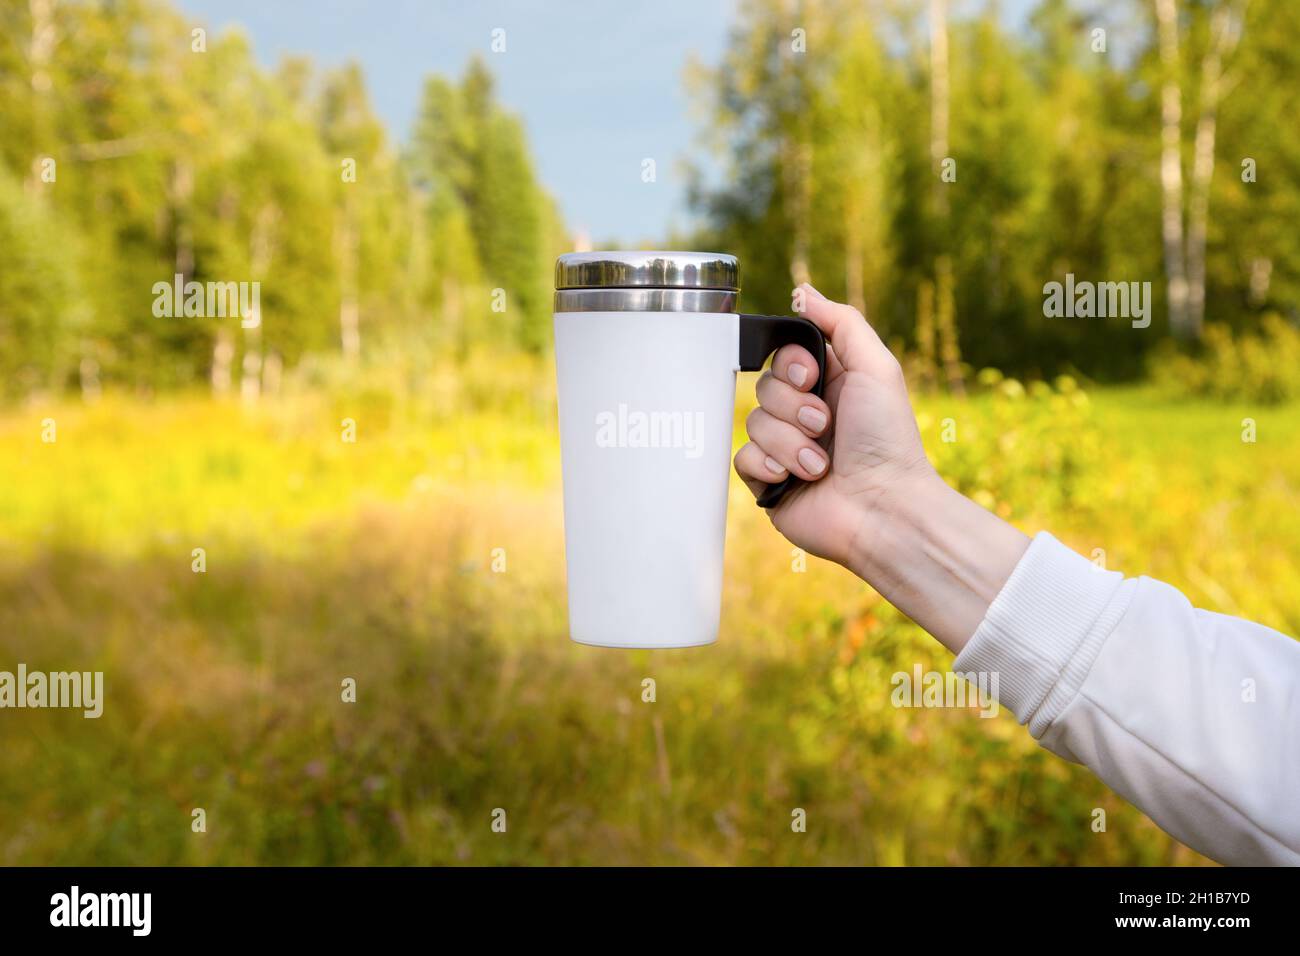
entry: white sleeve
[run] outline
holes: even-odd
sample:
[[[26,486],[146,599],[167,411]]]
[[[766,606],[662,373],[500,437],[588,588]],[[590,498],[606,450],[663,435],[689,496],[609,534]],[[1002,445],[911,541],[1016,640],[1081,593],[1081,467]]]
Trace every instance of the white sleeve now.
[[[1300,643],[1253,622],[1195,609],[1178,590],[1150,578],[1125,579],[1120,573],[1103,571],[1044,532],[1035,538],[953,666],[958,672],[997,674],[1000,703],[1014,712],[1044,748],[1088,768],[1172,836],[1209,857],[1225,864],[1300,865]]]

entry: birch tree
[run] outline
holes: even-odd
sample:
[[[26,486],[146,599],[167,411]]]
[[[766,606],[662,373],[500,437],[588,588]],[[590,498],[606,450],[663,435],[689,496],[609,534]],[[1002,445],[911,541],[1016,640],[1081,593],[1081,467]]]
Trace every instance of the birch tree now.
[[[931,105],[930,144],[939,248],[934,265],[935,298],[934,327],[938,339],[939,356],[949,388],[955,394],[964,394],[965,390],[961,370],[955,305],[952,257],[948,250],[947,229],[949,206],[946,184],[941,177],[944,161],[949,158],[950,94],[948,19],[948,0],[929,0]]]
[[[1211,13],[1209,46],[1202,62],[1198,118],[1195,136],[1188,210],[1187,257],[1187,326],[1190,336],[1199,337],[1204,324],[1206,292],[1206,246],[1209,216],[1210,188],[1215,162],[1218,109],[1222,101],[1236,81],[1225,70],[1225,64],[1240,40],[1245,10],[1245,0],[1220,3]]]
[[[1180,44],[1179,10],[1177,0],[1154,0],[1161,71],[1161,147],[1162,237],[1170,326],[1176,338],[1199,339],[1204,323],[1205,293],[1205,251],[1209,217],[1209,192],[1214,166],[1218,108],[1233,82],[1225,76],[1225,62],[1239,42],[1246,0],[1219,0],[1210,13],[1209,41],[1200,65],[1200,84],[1190,183],[1184,184],[1182,151],[1183,109],[1183,66]]]

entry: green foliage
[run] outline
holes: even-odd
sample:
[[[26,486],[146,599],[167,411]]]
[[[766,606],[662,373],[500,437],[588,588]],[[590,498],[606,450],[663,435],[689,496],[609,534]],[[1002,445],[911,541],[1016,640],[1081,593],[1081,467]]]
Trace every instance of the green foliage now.
[[[550,270],[555,254],[555,212],[537,182],[529,159],[521,121],[496,104],[491,76],[479,58],[470,62],[459,87],[437,77],[428,80],[408,159],[418,185],[431,196],[433,252],[442,270],[443,284],[429,291],[430,301],[443,311],[444,339],[461,349],[476,343],[513,343],[537,353],[550,341]],[[504,299],[493,301],[495,288],[504,290]]]
[[[1180,354],[1171,349],[1163,349],[1152,357],[1152,378],[1170,394],[1184,396],[1204,396],[1276,404],[1300,398],[1300,330],[1271,313],[1264,316],[1257,330],[1234,333],[1224,324],[1210,324],[1205,331],[1203,345],[1197,355]]]
[[[154,389],[208,382],[222,391],[236,378],[258,391],[265,367],[292,367],[308,356],[342,352],[350,362],[399,338],[426,339],[432,326],[457,346],[480,340],[539,351],[549,339],[548,266],[566,241],[554,206],[536,181],[521,124],[493,103],[490,78],[482,64],[473,64],[461,88],[431,79],[426,121],[463,124],[437,144],[417,139],[413,180],[373,111],[361,71],[355,64],[318,73],[307,59],[289,58],[273,73],[258,66],[247,39],[238,30],[208,37],[205,53],[191,52],[191,24],[161,0],[100,4],[0,2],[0,212],[6,230],[21,229],[0,266],[0,341],[6,346],[0,369],[7,394],[77,383]],[[180,273],[186,280],[260,283],[261,326],[245,329],[239,317],[159,318],[152,315],[153,286]],[[492,313],[491,289],[506,289],[505,313]],[[39,165],[48,158],[57,164],[57,178],[46,182]],[[439,89],[450,95],[445,115],[436,109]],[[36,324],[37,309],[55,313]]]
[[[1059,376],[1055,383],[1033,382],[1027,387],[1016,379],[1003,377],[996,369],[986,369],[977,376],[982,392],[974,406],[950,402],[936,420],[936,412],[924,411],[918,422],[924,434],[939,436],[930,449],[936,465],[951,484],[964,494],[1008,520],[1022,521],[1036,514],[1078,513],[1091,510],[1101,457],[1101,437],[1092,420],[1089,397],[1070,376]]]
[[[73,263],[76,245],[74,237],[51,215],[40,200],[26,193],[21,185],[0,169],[0,248],[4,261],[0,271],[0,397],[14,397],[37,388],[59,383],[69,372],[75,356],[71,347],[80,331],[80,291]]]
[[[914,346],[923,285],[934,280],[938,257],[951,257],[961,355],[971,367],[995,366],[1027,379],[1080,370],[1096,381],[1130,380],[1144,373],[1146,355],[1167,333],[1161,233],[1160,80],[1149,4],[1130,0],[1098,14],[1071,0],[1041,0],[1030,13],[1027,30],[1005,29],[997,5],[951,5],[947,150],[956,179],[944,183],[931,152],[932,79],[925,3],[872,4],[835,0],[800,7],[796,22],[807,31],[806,52],[792,50],[790,6],[780,0],[744,0],[725,56],[715,68],[695,71],[696,92],[708,103],[709,138],[726,171],[716,185],[697,175],[692,197],[705,222],[695,243],[737,252],[745,268],[744,306],[759,311],[786,309],[805,235],[808,273],[824,294],[861,305],[892,345]],[[1300,207],[1297,147],[1287,106],[1300,66],[1300,8],[1287,0],[1252,1],[1240,43],[1224,63],[1226,92],[1218,110],[1206,253],[1206,314],[1233,327],[1252,327],[1268,309],[1300,321],[1300,246],[1294,226]],[[1044,285],[1069,273],[1084,281],[1149,281],[1154,294],[1152,329],[1136,331],[1124,320],[1048,318],[1043,315]],[[1202,66],[1212,42],[1208,23],[1216,3],[1181,4],[1184,175],[1189,180],[1201,109]],[[1106,24],[1110,43],[1105,54],[1092,50],[1092,29]],[[1249,156],[1258,162],[1258,182],[1243,182],[1241,163]],[[804,189],[811,195],[808,214],[791,197]]]

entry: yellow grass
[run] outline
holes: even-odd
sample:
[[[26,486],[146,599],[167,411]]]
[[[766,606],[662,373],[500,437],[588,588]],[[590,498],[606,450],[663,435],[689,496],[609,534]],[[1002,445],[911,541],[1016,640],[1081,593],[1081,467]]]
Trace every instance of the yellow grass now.
[[[101,720],[62,710],[0,711],[0,863],[1115,863],[1200,862],[1083,771],[1039,750],[1008,714],[981,720],[973,710],[897,709],[889,703],[893,672],[947,667],[944,651],[848,573],[811,559],[805,574],[733,477],[723,632],[716,647],[672,652],[619,652],[575,646],[566,639],[558,456],[549,373],[527,365],[512,368],[507,398],[474,401],[453,377],[418,399],[376,387],[304,393],[251,407],[194,396],[147,402],[114,395],[94,405],[35,402],[0,418],[0,670],[104,670],[106,699]],[[1027,389],[1004,381],[969,402],[927,398],[917,407],[930,454],[952,483],[1031,532],[1045,526],[1089,557],[1182,586],[1197,604],[1300,632],[1300,420],[1295,408],[1165,402],[1148,390],[1082,393],[1070,383]],[[191,832],[192,809],[206,810],[207,833]],[[340,700],[343,679],[356,679],[357,703]],[[807,833],[791,832],[793,809],[807,811]],[[493,809],[507,811],[507,833],[491,831]],[[191,571],[193,548],[205,549],[206,574]],[[1106,833],[1091,830],[1095,807],[1107,810]],[[656,679],[657,701],[642,702],[644,678]],[[357,442],[341,441],[344,418],[356,421]],[[1255,418],[1258,441],[1241,441],[1246,417]],[[494,548],[505,549],[505,573],[490,569]],[[57,441],[42,442],[43,420],[54,419]]]

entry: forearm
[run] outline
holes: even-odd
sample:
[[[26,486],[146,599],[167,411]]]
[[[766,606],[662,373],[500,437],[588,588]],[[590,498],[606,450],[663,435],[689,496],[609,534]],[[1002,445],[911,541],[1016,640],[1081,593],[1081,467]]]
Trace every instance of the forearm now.
[[[936,473],[881,496],[863,513],[850,551],[849,568],[953,652],[958,654],[978,627],[1030,543],[1025,535],[947,485]]]

